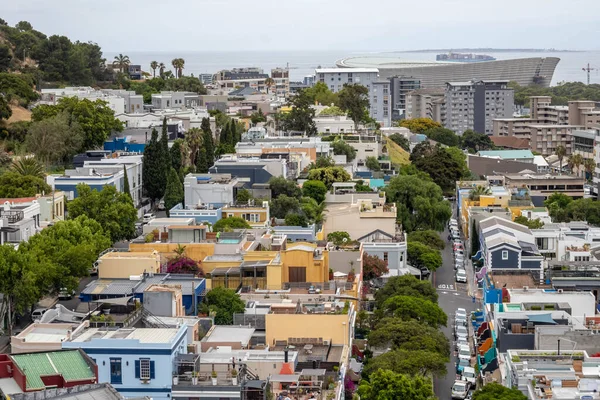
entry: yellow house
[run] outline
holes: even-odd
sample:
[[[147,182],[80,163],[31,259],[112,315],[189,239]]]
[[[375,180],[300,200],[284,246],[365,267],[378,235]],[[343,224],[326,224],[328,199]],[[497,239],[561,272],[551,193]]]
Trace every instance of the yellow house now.
[[[259,205],[250,204],[248,205],[241,204],[231,205],[225,205],[222,209],[222,218],[238,217],[247,221],[252,228],[260,228],[269,226],[270,221],[269,204],[266,200]]]
[[[143,252],[137,251],[132,252],[110,252],[103,255],[98,259],[98,279],[119,279],[117,278],[127,279],[133,275],[139,275],[145,272],[150,273],[159,273],[161,264],[160,255],[157,251]]]
[[[150,243],[130,243],[129,248],[130,252],[147,252],[157,251],[163,257],[163,261],[170,257],[174,256],[177,249],[180,243],[160,243],[152,242]],[[215,242],[204,242],[202,243],[184,243],[185,249],[185,255],[198,262],[200,262],[208,256],[213,255],[215,251]]]

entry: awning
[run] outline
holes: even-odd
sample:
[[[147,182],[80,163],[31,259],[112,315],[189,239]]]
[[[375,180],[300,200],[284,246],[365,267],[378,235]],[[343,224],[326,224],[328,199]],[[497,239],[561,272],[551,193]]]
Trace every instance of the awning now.
[[[527,315],[528,318],[530,322],[544,323],[551,324],[558,324],[552,318],[551,312],[546,314],[539,314]]]
[[[333,273],[334,277],[346,277],[349,275],[340,271],[336,271]]]

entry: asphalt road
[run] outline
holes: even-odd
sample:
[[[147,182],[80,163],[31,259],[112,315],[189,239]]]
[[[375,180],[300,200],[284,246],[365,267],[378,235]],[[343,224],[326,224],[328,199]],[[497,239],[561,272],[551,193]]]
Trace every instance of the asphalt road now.
[[[438,378],[434,379],[434,391],[437,397],[442,400],[447,400],[451,399],[451,388],[455,379],[455,367],[457,358],[454,351],[455,347],[453,332],[453,326],[454,314],[457,308],[465,308],[468,313],[479,307],[473,303],[472,298],[469,294],[468,284],[455,282],[454,272],[454,260],[452,248],[452,244],[447,241],[448,231],[446,230],[441,234],[446,243],[446,248],[442,251],[443,265],[434,273],[432,283],[436,287],[439,297],[438,303],[448,316],[448,326],[441,329],[448,338],[451,344],[451,354],[450,361],[447,365],[447,373],[445,377]],[[472,281],[473,277],[472,269],[469,265],[467,269],[468,278]]]

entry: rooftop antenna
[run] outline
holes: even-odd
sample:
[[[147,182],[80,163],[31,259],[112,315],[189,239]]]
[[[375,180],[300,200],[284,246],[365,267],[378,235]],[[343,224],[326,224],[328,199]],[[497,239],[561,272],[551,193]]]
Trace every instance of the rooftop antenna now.
[[[598,70],[598,68],[591,67],[589,63],[588,62],[587,67],[582,68],[583,71],[586,71],[587,75],[587,85],[590,85],[590,75],[591,71]]]

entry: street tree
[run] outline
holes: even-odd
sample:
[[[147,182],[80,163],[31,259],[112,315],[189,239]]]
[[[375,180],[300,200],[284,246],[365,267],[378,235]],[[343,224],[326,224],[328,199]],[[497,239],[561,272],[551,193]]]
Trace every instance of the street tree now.
[[[390,370],[396,373],[416,376],[427,377],[431,375],[438,377],[442,376],[446,374],[446,365],[448,358],[438,354],[440,353],[421,350],[411,350],[397,349],[385,353],[370,360],[363,369],[362,374],[363,377],[370,377],[376,370]]]
[[[445,249],[445,241],[441,238],[439,233],[433,230],[423,230],[419,231],[415,231],[411,232],[407,235],[407,242],[419,242],[428,246],[434,249],[441,250]]]
[[[324,202],[327,191],[327,188],[323,182],[315,180],[310,180],[312,181],[307,181],[303,183],[302,188],[303,195],[314,199],[318,203]]]
[[[377,307],[381,309],[386,300],[394,296],[410,296],[415,298],[427,300],[436,304],[438,300],[438,295],[435,289],[429,281],[422,281],[411,275],[402,275],[404,276],[390,277],[384,286],[376,292],[375,297]]]
[[[473,396],[473,400],[526,400],[529,398],[523,394],[519,389],[513,388],[509,388],[497,383],[493,382],[487,384],[480,389],[474,392]]]
[[[175,206],[178,204],[183,203],[184,199],[184,190],[183,185],[177,172],[173,167],[170,167],[167,177],[167,184],[164,197],[164,202],[167,213]]]
[[[397,295],[387,299],[382,305],[380,310],[384,316],[399,318],[403,320],[408,321],[413,319],[434,327],[446,326],[447,322],[447,316],[441,308],[435,303],[428,300],[420,299],[409,296]]]
[[[363,269],[363,281],[369,281],[373,279],[378,278],[388,272],[388,262],[383,260],[378,257],[374,255],[369,255],[365,252],[362,257]]]
[[[442,266],[442,259],[440,251],[418,241],[415,241],[407,243],[407,260],[410,265],[417,268],[427,268],[433,272]]]
[[[347,113],[354,123],[355,132],[358,128],[359,123],[367,121],[369,104],[369,90],[364,86],[355,82],[354,84],[344,84],[343,89],[338,93],[339,107]]]
[[[49,193],[51,192],[51,188],[43,179],[29,175],[23,175],[10,171],[0,175],[0,198],[8,198],[31,197],[35,196],[36,194]]]
[[[400,374],[390,370],[380,369],[371,374],[369,380],[362,380],[359,386],[358,390],[361,400],[395,400],[399,399],[408,400],[432,400],[436,399],[433,390],[431,379],[419,376],[412,376],[405,374]]]
[[[450,357],[450,344],[448,339],[443,332],[438,329],[415,320],[405,321],[398,318],[384,318],[375,324],[375,328],[368,333],[369,346],[379,348],[385,348],[411,350],[421,350],[438,353],[444,357]]]
[[[235,291],[233,290],[222,287],[215,287],[207,293],[204,301],[199,307],[201,313],[208,314],[213,312],[215,313],[214,322],[217,325],[229,325],[233,324],[233,314],[238,313],[243,313],[245,308],[245,303]]]
[[[135,223],[138,219],[137,215],[137,211],[128,194],[117,191],[116,187],[107,185],[101,191],[93,190],[86,184],[80,184],[75,188],[79,196],[67,204],[69,219],[74,219],[81,215],[84,215],[97,221],[114,242],[133,238],[135,233]]]

